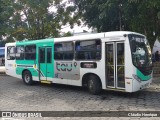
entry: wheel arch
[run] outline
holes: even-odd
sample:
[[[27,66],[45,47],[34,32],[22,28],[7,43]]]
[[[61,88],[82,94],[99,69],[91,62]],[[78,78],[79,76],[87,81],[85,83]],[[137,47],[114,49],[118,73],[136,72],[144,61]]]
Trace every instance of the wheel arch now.
[[[29,71],[31,75],[32,75],[31,71],[27,69],[24,69],[22,72],[22,78],[23,80],[23,75],[25,71]]]
[[[88,79],[87,78],[92,75],[97,77],[98,78],[102,88],[102,83],[101,79],[97,74],[93,73],[87,73],[83,75],[82,80],[82,86],[86,86],[88,82]]]

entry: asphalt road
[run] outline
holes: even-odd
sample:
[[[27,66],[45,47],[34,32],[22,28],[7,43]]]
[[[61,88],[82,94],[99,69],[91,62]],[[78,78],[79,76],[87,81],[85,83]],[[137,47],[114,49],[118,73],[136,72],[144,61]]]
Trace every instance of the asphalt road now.
[[[28,86],[24,84],[22,80],[8,76],[2,75],[0,77],[0,111],[160,111],[160,79],[154,79],[152,84],[151,87],[141,91],[134,93],[128,93],[109,91],[103,91],[101,95],[93,95],[89,94],[87,90],[83,88],[79,87],[70,86],[54,84],[50,85],[44,84],[37,84],[33,86]],[[137,117],[133,119],[147,120],[149,118],[144,118]],[[124,117],[126,118],[118,118],[121,119],[131,119],[133,118],[128,118]],[[94,119],[107,119],[105,118],[95,118],[94,116]],[[84,119],[84,117],[82,118],[71,118],[74,119]],[[107,118],[111,120],[117,118],[111,118]],[[160,118],[150,118],[158,120]],[[65,118],[55,118],[58,119],[63,119]],[[66,118],[65,119],[70,119],[70,117]],[[47,119],[51,119],[49,118],[44,118]],[[0,119],[4,120],[4,118]],[[92,118],[88,118],[86,119],[90,119]]]

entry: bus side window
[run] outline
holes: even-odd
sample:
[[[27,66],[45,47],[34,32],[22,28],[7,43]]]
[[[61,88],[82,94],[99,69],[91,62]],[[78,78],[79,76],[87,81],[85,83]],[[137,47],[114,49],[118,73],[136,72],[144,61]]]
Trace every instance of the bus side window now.
[[[16,49],[16,59],[19,60],[23,60],[24,58],[24,46],[17,46]]]
[[[55,43],[54,48],[54,59],[57,60],[73,60],[74,55],[73,46],[73,42],[65,42],[63,43]]]
[[[25,47],[25,59],[30,60],[35,60],[36,58],[36,45],[28,45],[26,46]]]
[[[39,61],[41,63],[45,63],[45,48],[41,48],[39,52],[40,52]]]
[[[52,49],[51,48],[47,48],[47,63],[52,63]]]
[[[75,55],[77,60],[100,60],[101,58],[101,41],[98,39],[94,40],[80,41],[78,41],[75,43],[75,47],[76,55]]]
[[[8,46],[7,49],[7,60],[14,60],[15,58],[15,47],[13,46]]]

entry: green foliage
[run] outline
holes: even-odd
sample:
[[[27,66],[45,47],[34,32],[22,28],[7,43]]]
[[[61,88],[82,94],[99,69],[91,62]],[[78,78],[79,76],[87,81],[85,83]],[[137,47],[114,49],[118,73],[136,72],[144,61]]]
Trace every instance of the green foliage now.
[[[81,19],[90,27],[97,28],[98,32],[116,31],[118,30],[133,31],[138,32],[144,34],[148,37],[150,45],[152,47],[156,39],[160,37],[160,0],[73,0],[64,1],[62,0],[1,0],[0,5],[0,39],[2,39],[4,35],[8,41],[28,39],[30,40],[41,39],[52,37],[69,36],[72,34],[67,33],[63,35],[60,34],[61,27],[69,23],[72,28],[76,22],[79,26],[81,24],[80,19]]]
[[[65,25],[69,23],[72,27],[75,21],[72,17],[72,14],[75,9],[75,7],[71,5],[67,4],[61,0],[11,0],[13,1],[11,5],[12,7],[13,12],[12,13],[9,17],[8,23],[9,29],[7,29],[6,33],[8,34],[7,39],[9,41],[14,40],[12,39],[19,40],[19,41],[25,39],[33,40],[38,39],[44,39],[50,37],[59,37],[60,35],[61,26]],[[10,0],[6,0],[8,1]]]
[[[79,16],[80,17],[91,27],[93,27],[97,28],[98,32],[117,31],[117,30],[134,31],[144,34],[148,37],[151,46],[152,48],[155,41],[159,36],[160,38],[160,1],[158,0],[74,0],[74,4],[76,5]]]
[[[138,0],[129,0],[130,4],[128,4],[128,9],[125,10],[129,11],[129,10],[133,12],[126,12],[127,17],[130,17],[129,21],[129,25],[132,30],[135,31],[145,34],[148,38],[149,42],[151,46],[152,47],[153,47],[155,40],[160,37],[160,18],[159,20],[160,14],[160,1],[156,0]]]
[[[67,37],[72,36],[72,33],[70,32],[66,32],[68,33],[64,33],[59,37]]]
[[[75,0],[75,3],[77,7],[78,11],[80,15],[86,23],[87,24],[91,27],[93,27],[97,28],[98,32],[105,31],[113,31],[120,30],[120,24],[119,24],[121,21],[121,29],[128,29],[126,23],[124,18],[123,20],[122,11],[122,6],[125,2],[125,0],[91,0]]]
[[[1,0],[0,3],[0,39],[1,41],[3,36],[8,36],[7,32],[9,29],[9,19],[10,17],[13,13],[13,8],[11,4],[12,4],[12,0]]]

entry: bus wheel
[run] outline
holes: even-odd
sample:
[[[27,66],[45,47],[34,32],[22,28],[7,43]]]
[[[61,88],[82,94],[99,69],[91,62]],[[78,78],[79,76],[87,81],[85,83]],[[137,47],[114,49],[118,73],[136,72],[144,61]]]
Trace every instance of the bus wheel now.
[[[32,76],[30,72],[27,70],[26,72],[25,70],[22,77],[25,84],[30,85],[34,84],[34,81],[32,80]]]
[[[102,88],[100,80],[97,76],[91,75],[90,77],[89,75],[88,86],[87,84],[88,88],[88,89],[90,93],[95,95],[100,93]]]

